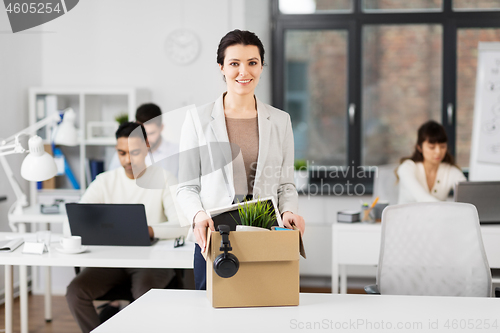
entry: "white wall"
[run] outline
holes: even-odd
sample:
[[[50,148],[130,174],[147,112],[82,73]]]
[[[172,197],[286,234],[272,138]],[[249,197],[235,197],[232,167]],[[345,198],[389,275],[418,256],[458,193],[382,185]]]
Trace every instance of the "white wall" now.
[[[200,105],[214,100],[223,91],[225,86],[216,62],[216,52],[219,40],[225,33],[234,28],[245,28],[246,23],[266,35],[264,39],[269,42],[268,22],[264,14],[269,12],[268,0],[210,0],[193,0],[171,1],[160,0],[136,1],[110,0],[81,0],[76,7],[65,15],[42,26],[47,33],[42,35],[42,84],[46,86],[91,86],[126,85],[147,88],[152,92],[152,100],[158,104],[164,112],[194,103]],[[166,38],[171,32],[184,26],[194,32],[201,38],[201,53],[192,64],[184,66],[174,64],[167,58],[164,47]],[[264,92],[268,85],[263,81],[263,95],[267,101],[269,96]],[[247,18],[245,10],[252,8],[252,16]],[[259,12],[259,7],[265,10]]]
[[[271,51],[270,46],[271,36],[269,19],[270,9],[269,0],[150,0],[146,1],[118,0],[86,0],[79,2],[75,8],[62,17],[31,30],[44,31],[39,36],[39,51],[36,65],[41,81],[28,85],[57,86],[133,86],[148,89],[151,93],[152,101],[158,104],[164,112],[192,104],[200,105],[214,100],[226,89],[216,61],[216,52],[219,41],[227,32],[235,28],[252,30],[261,38],[266,49],[266,62],[270,62]],[[167,58],[164,47],[167,36],[173,31],[183,27],[195,32],[201,40],[201,52],[194,62],[186,66],[177,65]],[[64,293],[66,285],[74,275],[73,269],[53,268],[53,289],[55,293]],[[257,92],[258,97],[265,102],[270,103],[270,79],[271,69],[269,65],[264,71]],[[36,275],[34,285],[37,292],[42,291],[43,275]]]
[[[12,129],[22,129],[28,124],[27,99],[27,87],[34,86],[135,86],[150,90],[152,101],[160,105],[164,112],[190,104],[203,104],[214,100],[226,88],[215,59],[217,46],[221,37],[230,30],[237,28],[254,31],[263,41],[266,51],[266,65],[257,90],[257,96],[266,103],[271,103],[271,39],[270,0],[153,0],[143,1],[121,0],[84,0],[64,16],[23,33],[11,34],[5,12],[0,13],[0,110],[4,121],[0,123],[0,137],[10,136]],[[335,208],[330,202],[331,198],[318,198],[312,201],[301,198],[301,212],[311,224],[307,238],[319,235],[326,248],[318,250],[325,255],[320,262],[310,260],[302,265],[301,272],[328,276],[330,269],[330,225],[336,209],[346,208],[347,204],[357,206],[359,198],[335,198]],[[176,65],[167,58],[164,49],[165,40],[169,33],[184,26],[198,34],[201,41],[201,54],[192,64],[185,66]],[[6,219],[8,206],[13,202],[13,193],[6,183],[4,174],[0,171],[0,194],[9,194],[9,202],[0,204],[0,230],[8,230]],[[53,289],[55,293],[64,293],[66,285],[74,275],[72,269],[53,268]],[[13,166],[19,167],[21,158],[17,156],[11,159]],[[38,275],[34,286],[43,286],[43,276]],[[3,285],[3,274],[0,274],[0,285]],[[315,254],[314,249],[310,249],[310,254]]]
[[[271,41],[272,43],[271,18],[271,7],[270,0],[260,0],[254,1],[250,0],[246,0],[244,9],[246,29],[255,33],[261,40],[264,45],[265,51],[265,67],[260,79],[259,84],[256,90],[256,94],[260,100],[271,105],[272,100],[271,91],[271,83],[272,63],[271,58],[272,52]]]
[[[42,33],[30,32],[12,34],[6,11],[0,10],[0,134],[0,138],[6,138],[28,126],[28,87],[41,85],[41,47]],[[8,208],[15,202],[15,196],[2,167],[0,165],[0,195],[6,195],[9,199],[5,202],[0,202],[0,231],[10,231],[7,219]],[[16,155],[6,157],[23,190],[26,194],[28,190],[27,182],[22,179],[18,173],[24,156]],[[0,295],[3,295],[4,275],[4,268],[0,265]],[[15,275],[17,276],[17,269]]]

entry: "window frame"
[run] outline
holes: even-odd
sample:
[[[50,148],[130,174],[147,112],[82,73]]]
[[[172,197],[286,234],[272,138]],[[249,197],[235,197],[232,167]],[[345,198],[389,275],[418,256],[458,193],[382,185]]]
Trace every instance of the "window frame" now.
[[[353,11],[348,13],[281,14],[279,10],[279,0],[271,0],[272,30],[272,59],[273,63],[272,78],[272,104],[278,108],[283,109],[284,105],[285,73],[285,31],[289,29],[340,29],[348,31],[348,79],[346,119],[347,160],[347,166],[362,167],[362,119],[363,115],[362,94],[362,29],[366,25],[438,24],[442,26],[442,97],[440,114],[442,123],[448,135],[448,145],[450,153],[455,157],[456,149],[456,132],[457,118],[456,111],[457,67],[457,35],[459,29],[468,28],[500,28],[500,11],[484,10],[465,10],[453,11],[452,0],[443,0],[443,6],[442,11],[388,12],[363,12],[362,7],[362,0],[353,0]],[[357,106],[354,121],[350,124],[348,112],[350,104]],[[449,105],[453,111],[450,118],[448,114]]]

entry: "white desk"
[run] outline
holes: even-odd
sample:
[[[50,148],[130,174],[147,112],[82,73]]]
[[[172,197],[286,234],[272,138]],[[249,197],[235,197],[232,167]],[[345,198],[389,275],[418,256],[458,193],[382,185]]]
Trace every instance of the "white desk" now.
[[[364,223],[333,223],[332,230],[332,292],[337,294],[339,285],[339,276],[340,278],[340,292],[344,295],[347,291],[347,286],[346,265],[369,265],[374,266],[378,265],[380,249],[381,235],[381,223],[368,224]],[[500,268],[500,225],[481,225],[482,236],[486,254],[491,268]]]
[[[492,298],[466,298],[444,297],[403,296],[349,295],[315,294],[300,294],[300,305],[289,307],[234,308],[216,309],[212,308],[204,291],[152,289],[94,330],[95,333],[136,332],[252,332],[292,332],[301,331],[316,332],[320,331],[331,332],[438,332],[442,331],[457,332],[475,332],[482,324],[482,332],[497,332],[500,324],[500,301]],[[484,329],[486,321],[491,325],[496,322],[497,328]],[[460,325],[465,325],[465,329],[460,329]],[[457,325],[457,329],[453,329],[453,325]],[[467,325],[471,325],[471,329],[467,329]]]
[[[147,247],[98,246],[89,246],[89,250],[85,253],[74,255],[62,254],[55,250],[56,244],[51,244],[51,251],[42,255],[22,254],[23,245],[11,253],[0,253],[0,265],[5,265],[5,318],[6,332],[12,333],[12,319],[13,287],[12,266],[36,266],[101,267],[160,268],[193,268],[194,243],[188,243],[184,246],[176,249],[173,246],[174,240],[159,241],[155,246]],[[27,280],[26,269],[24,273],[20,273],[20,295],[21,317],[21,333],[28,333]],[[0,233],[0,240],[10,237],[21,236],[16,233]]]
[[[57,214],[42,214],[40,210],[40,205],[36,204],[28,207],[24,207],[21,214],[15,214],[13,213],[15,206],[14,204],[9,210],[8,217],[9,225],[12,231],[17,232],[26,233],[26,223],[33,223],[42,224],[44,228],[49,229],[50,223],[63,224],[68,220],[64,204],[59,205],[61,211]],[[45,280],[45,319],[49,322],[52,318],[51,307],[51,271],[48,267],[44,268]],[[27,267],[24,265],[20,265],[19,268],[21,276],[27,276]],[[21,305],[27,307],[26,303]]]
[[[42,214],[40,211],[40,205],[35,205],[26,207],[22,209],[22,214],[16,214],[12,213],[12,207],[9,211],[8,216],[9,224],[10,228],[14,231],[18,231],[22,233],[26,232],[26,223],[42,223],[47,224],[52,223],[63,224],[67,219],[65,205],[61,204],[60,207],[60,212],[57,214]]]

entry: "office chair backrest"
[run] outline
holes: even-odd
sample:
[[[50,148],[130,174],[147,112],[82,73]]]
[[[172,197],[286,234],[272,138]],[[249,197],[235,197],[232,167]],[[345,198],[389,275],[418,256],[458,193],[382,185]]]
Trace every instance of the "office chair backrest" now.
[[[396,176],[395,171],[399,164],[388,164],[388,165],[377,166],[377,173],[375,176],[374,180],[373,197],[379,197],[381,202],[387,202],[391,205],[398,203],[399,195],[399,185]]]
[[[382,219],[382,232],[381,247],[377,278],[377,284],[381,294],[404,295],[459,296],[491,296],[491,273],[484,249],[476,208],[472,204],[447,202],[435,202],[431,203],[413,203],[387,207],[383,212]]]

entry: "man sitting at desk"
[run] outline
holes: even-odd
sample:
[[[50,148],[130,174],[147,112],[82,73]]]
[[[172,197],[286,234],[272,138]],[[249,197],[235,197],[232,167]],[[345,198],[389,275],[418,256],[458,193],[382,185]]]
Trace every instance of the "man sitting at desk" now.
[[[146,131],[150,147],[150,153],[146,158],[146,165],[148,166],[152,164],[158,165],[168,171],[176,177],[178,176],[179,156],[178,157],[179,148],[177,144],[168,141],[161,135],[165,125],[162,122],[162,111],[158,105],[151,103],[141,104],[137,109],[135,117],[137,123],[143,124]],[[109,170],[120,168],[120,163],[117,155],[115,153],[110,163]]]
[[[180,228],[173,197],[169,189],[169,185],[173,185],[177,182],[170,173],[158,167],[146,167],[145,160],[148,151],[145,128],[137,123],[128,122],[120,126],[116,133],[117,143],[116,148],[122,168],[102,173],[92,182],[81,199],[80,203],[117,203],[144,204],[149,228],[150,237],[167,238],[174,238],[187,233],[186,229]],[[102,323],[101,322],[92,301],[102,296],[114,287],[130,280],[132,296],[136,299],[152,288],[165,288],[174,275],[174,270],[167,269],[100,268],[86,268],[75,277],[67,288],[66,298],[70,309],[83,332],[89,332]]]

